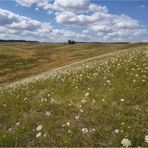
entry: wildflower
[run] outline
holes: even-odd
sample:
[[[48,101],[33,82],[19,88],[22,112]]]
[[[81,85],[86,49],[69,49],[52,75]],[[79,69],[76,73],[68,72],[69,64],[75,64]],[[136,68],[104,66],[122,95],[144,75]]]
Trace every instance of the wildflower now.
[[[45,137],[47,137],[47,134],[42,135]]]
[[[25,97],[24,100],[25,101],[29,98]]]
[[[124,102],[124,99],[120,99],[121,102]]]
[[[117,135],[119,133],[119,129],[115,129],[114,133],[115,132]]]
[[[105,82],[109,83],[112,81],[108,80]]]
[[[42,133],[40,132],[36,134],[36,138],[40,137]]]
[[[89,131],[91,132],[95,132],[96,130],[94,128]]]
[[[93,100],[91,101],[94,103],[97,101]]]
[[[138,74],[134,75],[137,77],[140,75]]]
[[[53,104],[51,103],[56,103],[56,100],[52,98],[51,99],[50,103]]]
[[[16,125],[20,125],[20,122],[17,122]]]
[[[148,135],[146,135],[145,138],[145,142],[148,143]]]
[[[146,82],[147,81],[143,79],[142,82]]]
[[[65,127],[65,124],[62,124],[62,127]]]
[[[89,95],[88,91],[86,94],[85,92],[85,97],[88,97]]]
[[[84,134],[88,133],[88,129],[86,128],[82,128],[82,133]]]
[[[105,102],[105,99],[102,99],[103,102]]]
[[[69,126],[70,126],[70,122],[67,122],[66,125]]]
[[[48,110],[45,114],[46,116],[50,116],[51,114]]]
[[[78,120],[80,116],[78,115],[74,117],[77,119]]]
[[[124,121],[123,123],[122,121],[121,125],[125,125]]]
[[[83,113],[83,109],[80,109],[80,112]]]
[[[70,130],[68,130],[68,133],[72,133],[72,131]]]
[[[40,131],[43,127],[44,126],[41,125],[37,126],[36,131]]]
[[[86,100],[84,99],[82,99],[81,102],[81,103],[85,104],[83,103],[86,103]]]
[[[128,147],[131,146],[131,140],[130,140],[126,138],[125,138],[123,139],[122,139],[121,143],[124,147]]]

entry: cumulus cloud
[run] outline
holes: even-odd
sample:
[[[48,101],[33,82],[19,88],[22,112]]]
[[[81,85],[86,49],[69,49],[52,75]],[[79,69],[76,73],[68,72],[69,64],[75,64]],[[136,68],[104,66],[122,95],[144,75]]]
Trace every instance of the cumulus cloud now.
[[[89,4],[89,0],[55,0],[53,3],[51,8],[58,11],[79,11],[86,10],[88,8]]]
[[[4,10],[0,9],[0,22],[1,30],[5,27],[10,33],[14,31],[20,31],[22,36],[32,36],[34,37],[38,35],[41,39],[51,40],[55,40],[62,39],[62,41],[70,38],[79,40],[104,41],[111,41],[118,40],[123,41],[128,40],[132,41],[137,40],[144,40],[148,35],[148,30],[146,26],[142,25],[139,21],[132,18],[130,16],[124,15],[111,14],[106,6],[102,6],[92,2],[91,0],[16,0],[17,3],[21,5],[27,7],[31,7],[34,3],[36,6],[36,10],[41,9],[47,10],[48,14],[54,13],[55,17],[55,20],[59,27],[60,23],[62,29],[55,28],[49,23],[40,22],[23,16],[20,16],[9,11]],[[79,34],[77,31],[74,30],[79,30]],[[64,29],[68,27],[68,30]]]
[[[43,4],[48,4],[48,0],[16,0],[17,3],[21,5],[26,7],[30,7],[34,4],[40,5]]]
[[[51,29],[51,24],[49,23],[43,23],[33,19],[22,16],[19,15],[7,10],[1,9],[0,10],[0,28],[1,26],[5,27],[4,26],[9,29],[18,30],[25,30],[32,31],[45,30],[47,31]]]
[[[121,41],[129,39],[130,40],[140,39],[142,35],[148,32],[146,28],[143,27],[138,20],[136,20],[126,15],[117,15],[109,13],[107,8],[105,6],[101,6],[94,4],[91,3],[89,6],[89,13],[87,14],[78,14],[75,12],[66,11],[58,12],[55,13],[56,17],[55,18],[57,23],[59,23],[66,26],[69,26],[82,28],[84,34],[85,33],[87,29],[87,33],[85,34],[88,34],[88,32],[92,32],[94,38],[97,38],[101,40],[102,41],[112,41],[114,37],[114,39],[120,39]]]
[[[86,10],[88,8],[90,0],[73,0],[75,1],[71,0],[16,0],[17,3],[23,6],[28,7],[33,6],[31,5],[35,4],[39,7],[43,8],[43,9],[51,11],[51,10],[62,11],[68,10],[71,11],[75,11]]]
[[[88,25],[96,23],[100,21],[104,21],[108,19],[108,21],[111,17],[111,15],[106,13],[97,12],[92,14],[93,15],[78,14],[77,16],[77,14],[73,12],[63,11],[64,12],[60,12],[56,13],[56,21],[59,23],[66,25]]]
[[[67,41],[69,38],[77,40],[86,40],[89,38],[85,34],[72,31],[64,29],[59,29],[53,28],[51,24],[46,22],[41,22],[27,17],[21,16],[10,11],[2,9],[0,9],[0,38],[7,39],[22,39],[31,40],[50,41]]]

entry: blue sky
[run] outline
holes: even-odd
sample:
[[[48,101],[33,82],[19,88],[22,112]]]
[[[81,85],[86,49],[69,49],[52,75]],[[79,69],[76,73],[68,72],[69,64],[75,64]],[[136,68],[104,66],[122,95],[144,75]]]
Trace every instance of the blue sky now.
[[[126,1],[120,0],[0,0],[0,38],[5,39],[20,39],[59,42],[66,41],[69,39],[73,39],[79,41],[106,41],[148,41],[148,1],[140,0],[124,0]]]

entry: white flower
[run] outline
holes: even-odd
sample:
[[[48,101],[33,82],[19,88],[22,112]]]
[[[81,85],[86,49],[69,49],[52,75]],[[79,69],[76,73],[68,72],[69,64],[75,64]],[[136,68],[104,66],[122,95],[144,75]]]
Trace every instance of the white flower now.
[[[78,115],[74,117],[77,119],[78,120],[80,116]]]
[[[143,79],[142,82],[146,82],[147,81]]]
[[[50,116],[51,114],[48,110],[45,114],[46,116]]]
[[[134,75],[137,77],[140,75],[138,74]]]
[[[145,142],[148,143],[148,135],[146,135],[145,138]]]
[[[20,122],[17,122],[16,125],[20,125]]]
[[[72,133],[72,131],[70,130],[68,130],[68,133]]]
[[[37,126],[36,131],[40,131],[43,127],[44,126],[41,125]]]
[[[29,98],[25,97],[24,100],[25,101]]]
[[[91,101],[94,103],[97,101],[93,100]]]
[[[86,94],[85,92],[85,97],[88,97],[89,95],[88,91]]]
[[[62,124],[62,127],[65,127],[65,124]]]
[[[119,133],[119,129],[115,129],[114,133],[115,132],[117,135]]]
[[[120,99],[121,102],[124,102],[124,99]]]
[[[95,132],[97,130],[93,128],[94,129],[90,129],[90,132]]]
[[[67,122],[66,125],[69,126],[70,126],[70,122]]]
[[[81,103],[85,104],[83,103],[86,103],[86,100],[84,99],[82,99],[81,102]]]
[[[128,147],[131,146],[131,140],[130,140],[126,138],[125,138],[123,139],[122,139],[121,143],[124,147]]]
[[[108,80],[105,82],[109,83],[112,81]]]
[[[36,138],[40,137],[41,136],[41,132],[40,132],[36,134]]]
[[[82,133],[84,134],[88,133],[88,129],[86,128],[82,128]]]
[[[103,102],[105,102],[105,99],[102,99]]]
[[[80,109],[80,112],[83,113],[83,109]]]
[[[47,134],[42,135],[45,137],[47,137]]]

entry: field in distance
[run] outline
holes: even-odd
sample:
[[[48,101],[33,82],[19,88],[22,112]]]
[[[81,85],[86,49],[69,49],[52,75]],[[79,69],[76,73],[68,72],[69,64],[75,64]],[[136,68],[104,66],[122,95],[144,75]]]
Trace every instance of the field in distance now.
[[[131,43],[127,44],[123,43],[118,44],[114,44],[92,43],[78,43],[73,45],[69,45],[66,43],[0,43],[0,84],[9,82],[13,81],[30,76],[52,69],[68,64],[76,62],[85,59],[95,56],[119,50],[126,49],[134,47],[141,47],[148,44],[148,43]]]

